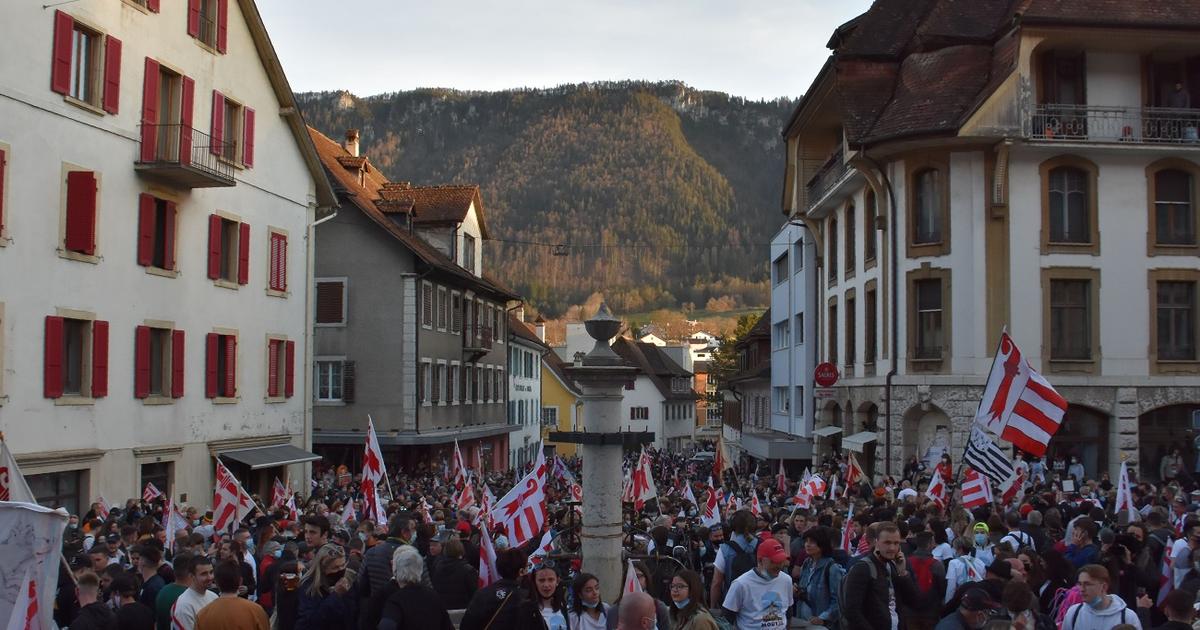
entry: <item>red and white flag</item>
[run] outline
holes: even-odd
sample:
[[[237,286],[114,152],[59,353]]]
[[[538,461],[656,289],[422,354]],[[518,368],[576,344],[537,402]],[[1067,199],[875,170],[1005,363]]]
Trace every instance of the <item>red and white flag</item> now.
[[[941,507],[947,506],[948,488],[942,475],[934,474],[924,495]]]
[[[657,491],[652,474],[650,458],[644,446],[641,455],[630,476],[632,497],[634,504],[635,510],[640,511],[646,502],[657,497]]]
[[[110,505],[102,495],[98,497],[96,502],[97,506],[97,517],[102,520],[106,520],[108,517],[111,509]]]
[[[812,475],[805,484],[810,497],[819,497],[823,496],[827,488],[826,482],[818,475]]]
[[[1134,522],[1140,514],[1134,504],[1128,473],[1127,461],[1122,461],[1118,483],[1117,494],[1115,505],[1115,513],[1118,514],[1123,510],[1129,511],[1129,522]]]
[[[475,493],[474,489],[469,479],[463,486],[456,500],[457,510],[462,511],[476,504]]]
[[[165,530],[166,544],[168,550],[173,550],[176,536],[178,532],[186,530],[189,524],[184,514],[179,510],[179,506],[169,499],[165,508],[163,518],[163,526]]]
[[[725,445],[722,436],[718,441],[714,458],[714,463],[713,474],[717,484],[721,484],[724,470],[732,468],[732,464],[726,453]]]
[[[757,490],[752,490],[752,496],[750,502],[750,510],[752,514],[757,517],[763,514]]]
[[[720,524],[721,518],[718,505],[717,492],[713,484],[711,476],[708,483],[708,489],[706,501],[703,507],[703,513],[701,517],[701,521],[703,525],[710,528]]]
[[[344,525],[354,519],[355,515],[352,499],[348,499],[345,504],[339,519],[340,523]]]
[[[216,487],[213,500],[214,532],[223,532],[234,527],[252,510],[253,502],[249,494],[245,491],[240,483],[218,458],[216,474]]]
[[[975,421],[986,430],[1036,457],[1043,456],[1050,440],[1061,425],[1068,403],[1039,373],[1030,366],[1008,334],[1004,333],[1001,337]]]
[[[151,482],[148,481],[143,491],[143,501],[148,503],[159,497],[163,497],[163,493]]]
[[[643,592],[640,582],[637,577],[637,574],[632,559],[627,560],[627,571],[622,591],[627,594],[634,593],[639,593]]]
[[[577,502],[582,502],[583,498],[582,486],[578,483],[571,483],[571,499]]]
[[[33,503],[37,502],[2,436],[0,436],[0,501],[9,501]]]
[[[779,464],[779,470],[776,477],[777,489],[780,495],[787,493],[787,479],[783,459],[780,459]]]
[[[381,483],[386,483],[386,469],[381,450],[373,424],[372,418],[368,415],[368,430],[365,446],[362,476],[360,487],[365,504],[365,517],[377,523],[387,523],[386,509],[381,500],[379,492]]]
[[[27,570],[17,595],[7,626],[8,630],[43,630],[44,628],[39,612],[37,580],[32,568]]]
[[[1017,468],[1011,476],[1000,489],[1002,494],[1001,497],[1001,502],[1003,506],[1009,506],[1016,502],[1020,502],[1024,495],[1024,488],[1025,482],[1023,469]]]
[[[808,483],[812,476],[807,468],[806,468],[796,493],[793,497],[793,504],[802,509],[809,509],[811,506],[811,496]]]
[[[541,532],[547,520],[545,501],[545,490],[549,474],[544,454],[539,448],[539,455],[531,471],[495,504],[491,511],[494,520],[503,523],[509,537],[509,545],[514,548],[523,545]]]
[[[700,506],[694,494],[691,483],[687,483],[683,494],[683,498],[690,502],[695,507],[699,508]]]
[[[850,505],[843,527],[841,535],[840,548],[849,554],[853,552],[852,545],[852,530],[851,528],[854,509],[853,501]]]
[[[455,439],[454,446],[452,467],[453,481],[455,488],[460,488],[467,482],[467,472],[464,459],[457,441]]]
[[[548,529],[540,541],[537,548],[529,558],[529,567],[533,567],[541,563],[543,558],[553,551],[554,543],[554,533]]]
[[[492,541],[490,532],[485,528],[480,530],[480,561],[478,582],[479,588],[483,588],[499,580],[500,579],[497,569],[497,564],[496,553]]]
[[[289,514],[288,519],[292,521],[298,521],[298,511],[294,494],[291,494],[285,504]]]
[[[849,452],[847,468],[845,478],[845,483],[848,488],[860,483],[865,477],[864,471],[858,462],[853,452]]]
[[[270,507],[273,509],[283,505],[286,502],[288,494],[288,489],[276,476],[273,483],[272,496]]]
[[[418,504],[417,510],[422,515],[423,523],[432,523],[433,521],[431,514],[431,508],[428,504],[423,496],[422,496]]]
[[[992,495],[988,479],[973,469],[968,467],[965,473],[963,482],[961,486],[963,507],[970,509],[991,503]]]

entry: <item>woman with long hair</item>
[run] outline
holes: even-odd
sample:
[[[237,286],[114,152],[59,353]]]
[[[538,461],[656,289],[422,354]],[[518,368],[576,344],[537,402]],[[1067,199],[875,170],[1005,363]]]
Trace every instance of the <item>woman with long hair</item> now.
[[[810,624],[836,627],[840,615],[839,592],[845,571],[833,558],[832,542],[829,531],[820,527],[813,527],[803,534],[806,556],[798,579],[796,593],[798,617]]]
[[[575,599],[569,607],[568,626],[574,630],[605,630],[610,606],[601,601],[600,585],[597,577],[589,573],[580,573],[571,584]]]
[[[534,568],[533,572],[527,576],[528,583],[527,588],[530,593],[530,598],[540,617],[545,630],[568,630],[568,613],[565,590],[558,575],[556,564],[549,559]]]
[[[694,571],[687,569],[682,569],[672,579],[670,585],[670,595],[672,602],[670,610],[670,630],[717,630],[718,626],[715,620],[703,605],[704,591],[700,575]],[[660,626],[658,630],[666,630]]]
[[[312,561],[305,570],[299,588],[299,602],[295,630],[335,630],[356,625],[357,606],[354,594],[351,590],[354,578],[346,572],[347,561],[344,550],[337,544],[329,543],[321,547]]]

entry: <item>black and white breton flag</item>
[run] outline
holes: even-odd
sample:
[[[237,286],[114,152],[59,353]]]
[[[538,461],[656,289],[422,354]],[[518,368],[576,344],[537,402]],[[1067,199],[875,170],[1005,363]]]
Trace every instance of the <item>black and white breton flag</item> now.
[[[1008,455],[983,431],[977,426],[973,424],[970,438],[966,447],[963,461],[998,485],[1002,485],[1014,476],[1014,466]]]

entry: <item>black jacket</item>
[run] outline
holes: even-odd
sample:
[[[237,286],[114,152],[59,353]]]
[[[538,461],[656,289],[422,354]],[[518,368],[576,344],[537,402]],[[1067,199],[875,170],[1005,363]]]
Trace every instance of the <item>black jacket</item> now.
[[[901,612],[905,605],[911,606],[917,603],[917,593],[910,576],[900,577],[889,571],[889,563],[880,559],[874,552],[852,564],[844,579],[842,601],[854,604],[842,606],[843,620],[842,626],[858,630],[890,630],[891,624],[889,609],[889,580],[894,590],[897,601],[897,612],[901,615],[899,629],[905,630],[905,619]]]
[[[117,630],[117,620],[116,615],[104,602],[96,602],[81,608],[77,616],[69,626],[71,630]]]
[[[462,559],[452,559],[444,556],[437,564],[432,575],[433,588],[449,609],[466,609],[478,588],[478,572]]]
[[[533,609],[528,603],[524,592],[514,580],[504,579],[477,591],[471,600],[459,625],[459,630],[482,630],[486,627],[490,630],[523,630],[530,627],[530,613]]]
[[[402,630],[408,628],[424,630],[455,630],[446,608],[437,592],[423,585],[411,585],[403,588],[397,588],[388,598],[383,609],[382,617],[378,625],[378,630]]]

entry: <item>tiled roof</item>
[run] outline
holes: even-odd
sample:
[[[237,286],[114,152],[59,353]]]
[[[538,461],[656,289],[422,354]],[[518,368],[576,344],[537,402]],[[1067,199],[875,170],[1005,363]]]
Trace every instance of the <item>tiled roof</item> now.
[[[676,400],[695,400],[698,396],[691,390],[684,392],[672,392],[669,380],[674,377],[687,377],[692,375],[676,363],[658,347],[652,344],[637,342],[619,336],[611,348],[623,359],[637,368],[652,381],[664,398]]]
[[[539,347],[548,350],[549,348],[537,335],[535,331],[526,323],[517,318],[516,315],[510,312],[508,316],[508,324],[510,333],[515,337],[525,342]]]
[[[975,45],[958,45],[931,52],[910,54],[903,60],[892,97],[863,140],[872,142],[912,135],[951,132],[957,129],[960,118],[967,106],[974,102],[981,88],[989,81],[991,62],[991,46]],[[948,85],[954,89],[944,89]]]
[[[308,131],[319,157],[344,204],[349,201],[382,229],[399,241],[421,260],[432,267],[457,278],[461,282],[505,299],[520,299],[517,294],[487,277],[476,277],[418,236],[404,229],[388,218],[380,207],[381,191],[390,183],[377,169],[369,168],[369,161],[360,156],[365,167],[361,172],[356,165],[350,171],[343,165],[344,161],[353,165],[359,164],[358,160],[349,154],[340,144],[309,126]]]
[[[483,238],[489,238],[483,214],[483,205],[478,185],[440,185],[436,186],[411,187],[399,193],[412,200],[415,220],[418,224],[457,223],[464,221],[473,203]]]
[[[1022,12],[1021,21],[1027,23],[1066,23],[1087,26],[1119,26],[1137,28],[1151,27],[1166,28],[1200,28],[1200,4],[1193,0],[1089,0],[1085,2],[1078,0],[1022,0],[1027,5]]]
[[[577,396],[583,395],[575,382],[568,377],[564,369],[568,364],[552,349],[547,348],[547,352],[542,355],[543,364],[550,369],[569,392]]]

